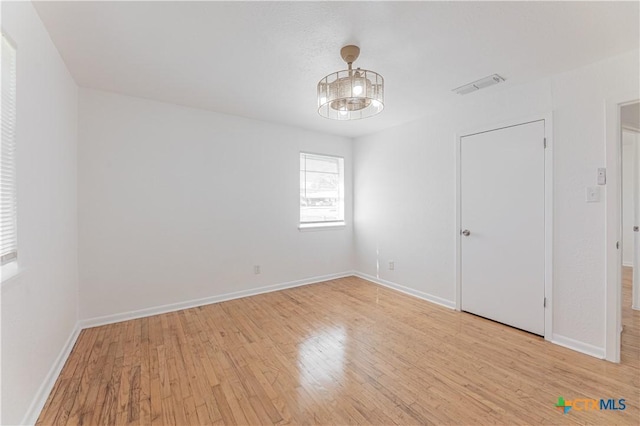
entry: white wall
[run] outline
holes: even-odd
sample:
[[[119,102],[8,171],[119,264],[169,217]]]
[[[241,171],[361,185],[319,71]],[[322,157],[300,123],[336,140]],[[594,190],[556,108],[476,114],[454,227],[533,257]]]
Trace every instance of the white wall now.
[[[16,424],[21,422],[34,398],[75,327],[78,317],[77,236],[77,188],[76,169],[77,147],[77,88],[30,2],[2,2],[2,28],[17,44],[17,154],[19,265],[21,272],[16,277],[2,283],[2,424]]]
[[[634,184],[636,163],[636,152],[637,146],[636,137],[636,133],[624,131],[623,136],[622,167],[622,207],[623,211],[622,238],[622,251],[623,265],[628,266],[633,266],[634,246],[634,238],[633,226],[635,226],[634,201],[634,193],[635,189],[638,185]]]
[[[80,316],[84,319],[116,314],[352,270],[352,213],[351,143],[348,138],[336,137],[248,119],[97,91],[80,89],[79,180]],[[299,206],[299,154],[300,150],[344,156],[345,160],[347,196],[346,209],[347,227],[340,229],[302,232],[298,230]],[[261,275],[253,275],[253,264],[262,266]]]
[[[499,86],[468,95],[463,102],[426,118],[373,135],[356,139],[354,146],[355,242],[357,270],[454,303],[455,290],[455,134],[481,126],[553,111],[554,155],[554,334],[599,350],[604,349],[605,241],[605,203],[585,203],[585,187],[596,185],[596,169],[605,165],[605,99],[625,91],[638,91],[638,52],[629,53],[519,87]],[[387,270],[387,260],[395,260],[395,271]]]

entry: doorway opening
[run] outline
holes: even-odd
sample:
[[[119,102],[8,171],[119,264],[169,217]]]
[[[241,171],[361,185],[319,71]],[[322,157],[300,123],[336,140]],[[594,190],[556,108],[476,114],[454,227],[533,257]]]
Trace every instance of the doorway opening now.
[[[636,331],[631,326],[634,322],[634,310],[640,309],[640,101],[620,105],[619,122],[620,131],[619,135],[620,159],[621,206],[620,210],[621,238],[620,275],[618,285],[620,286],[619,313],[621,326],[620,335],[620,361],[624,361],[626,353],[625,348],[629,347],[637,338]]]
[[[632,308],[631,298],[623,297],[623,272],[626,272],[626,282],[628,293],[632,293],[633,270],[623,268],[624,237],[623,232],[627,234],[627,264],[633,264],[636,254],[640,254],[640,250],[634,250],[634,257],[630,260],[629,252],[633,246],[629,241],[640,237],[640,233],[633,232],[633,227],[640,224],[631,223],[632,236],[629,236],[629,231],[624,229],[625,221],[623,197],[625,189],[633,195],[634,182],[627,183],[626,189],[623,185],[623,174],[630,176],[640,176],[640,166],[636,167],[638,174],[634,171],[629,174],[629,168],[636,164],[634,159],[626,158],[634,148],[627,148],[625,153],[625,145],[634,145],[633,136],[624,136],[627,130],[638,129],[638,106],[640,102],[637,91],[631,91],[625,95],[605,100],[606,118],[606,165],[608,173],[606,177],[606,252],[605,327],[605,359],[612,362],[620,363],[622,359],[621,354],[623,327],[623,310],[625,317],[625,341],[628,340],[629,334],[640,333],[636,324],[640,313]],[[633,201],[627,200],[628,214],[635,216],[635,197]],[[623,161],[627,161],[627,171],[623,171]],[[640,273],[640,266],[636,266],[636,273]],[[636,284],[640,286],[640,279],[636,279]],[[633,123],[634,116],[637,121]],[[623,304],[623,299],[628,301]],[[632,349],[627,344],[627,349]],[[629,208],[633,204],[633,209]]]

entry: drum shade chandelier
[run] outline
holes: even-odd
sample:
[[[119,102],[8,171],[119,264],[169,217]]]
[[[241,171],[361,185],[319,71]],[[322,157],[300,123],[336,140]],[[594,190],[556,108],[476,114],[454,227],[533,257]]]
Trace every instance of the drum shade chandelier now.
[[[343,59],[348,65],[348,69],[332,73],[321,79],[317,86],[318,102],[318,112],[323,117],[336,120],[355,120],[373,116],[381,112],[384,107],[384,80],[382,76],[375,72],[358,68],[354,70],[351,65],[358,58],[360,51],[359,47],[353,45],[343,46],[340,52]]]

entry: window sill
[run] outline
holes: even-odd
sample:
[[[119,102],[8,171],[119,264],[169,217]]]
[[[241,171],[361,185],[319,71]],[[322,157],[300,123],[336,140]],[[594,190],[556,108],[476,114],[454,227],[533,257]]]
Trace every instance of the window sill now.
[[[0,270],[1,282],[2,286],[8,284],[20,275],[23,271],[18,265],[18,261],[13,261],[15,262],[8,263],[2,266]]]
[[[301,232],[309,231],[332,230],[345,229],[346,225],[344,221],[340,222],[319,223],[305,224],[300,224],[298,228]]]

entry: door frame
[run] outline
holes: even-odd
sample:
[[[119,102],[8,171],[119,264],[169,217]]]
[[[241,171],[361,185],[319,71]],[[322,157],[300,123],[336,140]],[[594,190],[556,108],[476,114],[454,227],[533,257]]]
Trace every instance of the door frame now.
[[[634,186],[633,190],[634,198],[634,222],[638,223],[640,216],[640,169],[640,129],[630,127],[622,126],[621,131],[621,142],[623,142],[625,132],[635,134],[636,138],[633,149],[634,155]],[[634,252],[633,260],[632,291],[631,295],[632,299],[632,304],[631,308],[634,310],[640,310],[640,304],[637,304],[638,296],[638,291],[640,291],[640,263],[638,260],[640,253],[640,236],[638,232],[633,232],[633,240]],[[624,224],[624,215],[621,222]],[[623,263],[624,266],[624,258]]]
[[[618,243],[622,241],[622,187],[621,182],[622,174],[622,128],[620,120],[621,106],[639,101],[637,92],[630,91],[623,94],[605,100],[605,141],[607,177],[606,190],[606,214],[605,223],[606,231],[605,252],[606,274],[605,297],[605,359],[616,363],[620,363],[620,336],[622,329],[621,315],[622,258]]]
[[[456,161],[456,215],[455,246],[456,251],[455,272],[456,282],[455,307],[457,311],[461,311],[462,286],[461,259],[461,231],[462,227],[461,218],[461,138],[479,133],[520,125],[542,120],[545,124],[544,129],[546,141],[546,147],[544,154],[544,201],[545,235],[544,239],[545,251],[544,293],[546,301],[544,322],[545,326],[544,335],[545,340],[552,340],[553,332],[553,233],[553,123],[552,112],[548,112],[526,117],[512,119],[497,123],[477,126],[455,134]]]

